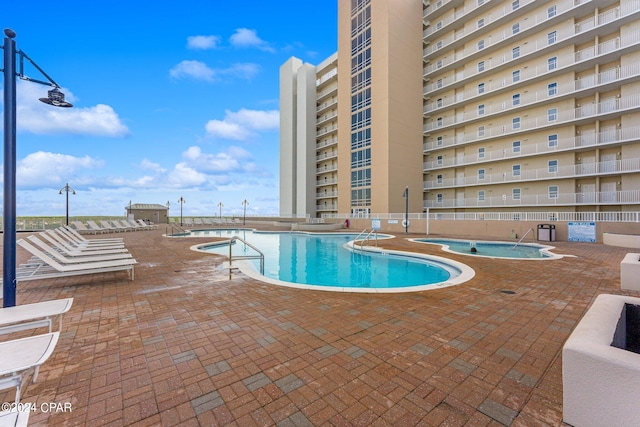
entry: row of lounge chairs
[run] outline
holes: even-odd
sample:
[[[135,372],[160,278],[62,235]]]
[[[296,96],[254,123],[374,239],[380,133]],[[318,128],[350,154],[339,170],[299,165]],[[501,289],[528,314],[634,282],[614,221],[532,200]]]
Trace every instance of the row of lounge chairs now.
[[[197,226],[216,225],[233,226],[237,226],[243,222],[238,218],[231,219],[222,217],[222,218],[218,217],[194,218],[188,217],[190,218],[184,218],[183,225],[188,226]]]
[[[15,397],[15,404],[11,410],[3,410],[0,414],[0,425],[27,426],[30,412],[25,410],[19,411],[20,398],[23,384],[27,376],[32,372],[32,382],[36,382],[40,366],[50,357],[54,350],[58,341],[62,327],[62,315],[69,311],[73,302],[73,298],[66,298],[0,309],[0,334],[10,334],[31,329],[48,328],[48,332],[34,335],[25,338],[11,339],[0,343],[0,390],[5,389],[16,388]],[[54,320],[59,319],[59,327],[57,331],[53,331]]]
[[[16,271],[16,281],[23,281],[118,271],[127,271],[132,281],[134,278],[134,266],[137,262],[125,247],[122,238],[105,238],[87,239],[71,227],[61,227],[54,230],[47,230],[36,235],[29,236],[25,239],[19,239],[16,243],[31,254],[32,258],[26,263],[19,265]]]
[[[101,220],[99,224],[94,221],[88,220],[86,225],[80,221],[74,221],[72,224],[78,232],[85,234],[97,234],[132,231],[149,230],[157,229],[159,225],[153,224],[147,224],[142,220],[122,219],[120,220]]]

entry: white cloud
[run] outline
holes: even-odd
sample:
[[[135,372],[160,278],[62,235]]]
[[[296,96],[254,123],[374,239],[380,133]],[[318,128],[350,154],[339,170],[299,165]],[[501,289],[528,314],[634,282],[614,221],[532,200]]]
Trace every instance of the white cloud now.
[[[260,65],[253,63],[237,63],[226,69],[219,70],[220,73],[248,80],[250,80],[257,75],[260,71]]]
[[[115,137],[121,137],[129,134],[129,129],[121,121],[117,113],[109,105],[101,104],[91,107],[60,108],[52,107],[38,101],[44,95],[36,84],[20,84],[18,91],[16,110],[17,110],[17,129],[37,134],[67,133],[76,134]],[[75,102],[73,95],[63,88],[67,101]]]
[[[187,49],[202,50],[212,49],[216,47],[220,40],[220,37],[211,35],[207,36],[197,35],[199,36],[191,36],[187,38]]]
[[[255,110],[241,109],[237,112],[232,112],[227,110],[223,120],[211,119],[205,126],[207,133],[212,136],[226,139],[241,140],[246,140],[255,136],[255,131],[266,131],[277,130],[279,127],[279,111],[275,110]]]
[[[194,60],[183,60],[169,71],[170,76],[177,79],[188,78],[192,78],[198,80],[213,81],[215,76],[215,71],[202,62]]]
[[[174,169],[169,174],[167,184],[171,187],[187,188],[197,186],[204,184],[207,180],[206,174],[199,172],[185,163],[182,162],[175,165]]]
[[[33,186],[42,187],[48,184],[53,185],[59,185],[63,184],[68,180],[72,180],[77,177],[78,172],[82,170],[91,170],[103,167],[103,161],[94,159],[89,156],[80,157],[76,157],[69,155],[38,151],[27,156],[17,163],[16,178],[17,184],[22,187],[24,186],[28,187]]]
[[[164,173],[167,169],[162,168],[160,164],[151,161],[145,158],[140,163],[140,168],[144,170],[149,170],[160,173]]]
[[[230,42],[234,47],[243,48],[256,48],[265,51],[274,53],[276,51],[265,41],[258,37],[256,30],[249,29],[245,28],[238,28],[235,32],[230,38]]]

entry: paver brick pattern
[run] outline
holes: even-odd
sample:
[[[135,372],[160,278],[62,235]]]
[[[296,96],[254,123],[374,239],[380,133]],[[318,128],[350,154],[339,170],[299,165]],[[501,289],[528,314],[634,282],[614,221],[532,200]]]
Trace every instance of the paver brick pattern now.
[[[65,316],[60,340],[51,358],[41,367],[38,382],[25,385],[22,402],[71,404],[72,412],[32,412],[30,425],[69,426],[179,426],[217,425],[338,426],[435,426],[562,425],[561,348],[566,339],[598,293],[620,293],[619,263],[629,250],[597,244],[556,242],[556,253],[574,255],[557,260],[529,261],[477,258],[441,252],[437,246],[408,242],[403,235],[378,243],[384,247],[435,254],[465,262],[477,272],[473,280],[455,287],[400,294],[333,293],[268,285],[234,272],[231,281],[221,268],[222,257],[190,251],[189,246],[215,239],[163,237],[163,229],[118,234],[138,262],[135,281],[129,281],[125,273],[109,273],[18,283],[18,305],[73,296],[74,306]],[[13,402],[13,391],[1,391],[0,401]],[[18,250],[18,260],[23,263],[29,255]]]

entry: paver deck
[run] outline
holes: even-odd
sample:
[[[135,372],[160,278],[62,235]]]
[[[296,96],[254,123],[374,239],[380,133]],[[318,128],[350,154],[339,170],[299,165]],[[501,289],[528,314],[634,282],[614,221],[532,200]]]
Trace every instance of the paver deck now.
[[[476,270],[476,277],[460,286],[413,293],[391,294],[332,293],[267,285],[235,272],[231,281],[220,268],[222,257],[189,251],[190,245],[213,240],[166,238],[163,227],[156,231],[141,231],[118,234],[138,262],[135,282],[119,272],[19,283],[17,294],[18,305],[73,296],[74,305],[66,315],[56,351],[40,370],[38,382],[24,388],[22,402],[35,402],[29,425],[152,426],[267,425],[290,426],[320,425],[407,426],[437,426],[562,425],[561,347],[594,298],[601,293],[636,295],[631,291],[620,291],[619,264],[629,249],[586,243],[555,242],[556,252],[576,256],[546,261],[490,260],[441,252],[440,247],[408,242],[403,234],[381,246],[435,254],[462,261]],[[13,391],[2,392],[0,402],[13,402]],[[19,249],[18,261],[29,257]]]

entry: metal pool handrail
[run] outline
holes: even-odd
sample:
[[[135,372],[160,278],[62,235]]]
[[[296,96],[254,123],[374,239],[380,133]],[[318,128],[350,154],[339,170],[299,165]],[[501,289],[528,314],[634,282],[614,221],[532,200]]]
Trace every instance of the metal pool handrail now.
[[[264,276],[264,254],[258,249],[254,246],[238,236],[233,236],[229,241],[229,271],[231,275],[231,268],[233,259],[237,260],[260,259],[260,273]],[[232,254],[232,245],[237,239],[258,253],[260,255],[238,255],[234,257]]]
[[[527,235],[531,230],[532,233],[533,229],[534,228],[530,228],[522,237],[513,247],[512,249],[515,249],[522,241]]]

